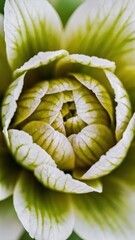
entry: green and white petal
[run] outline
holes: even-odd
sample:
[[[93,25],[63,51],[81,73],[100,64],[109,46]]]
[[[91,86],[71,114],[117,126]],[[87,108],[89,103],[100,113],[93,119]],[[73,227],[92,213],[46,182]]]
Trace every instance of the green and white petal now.
[[[89,0],[84,2],[74,13],[71,17],[67,24],[65,32],[65,48],[71,53],[77,53],[86,54],[92,56],[97,56],[103,58],[109,59],[115,61],[117,67],[116,72],[119,78],[123,80],[127,87],[135,85],[134,81],[135,75],[135,71],[134,67],[135,63],[135,24],[135,1],[133,0],[102,0],[104,1],[96,0]]]
[[[59,79],[53,79],[49,80],[49,87],[47,93],[48,94],[52,94],[65,91],[69,91],[74,90],[80,87],[80,84],[75,79],[65,78],[59,78],[61,79],[57,78]]]
[[[110,117],[110,118],[113,126],[114,122],[114,115],[112,102],[109,94],[105,88],[100,83],[100,82],[87,75],[83,74],[79,73],[81,74],[72,74],[72,76],[73,76],[83,85],[93,92],[99,101],[100,103],[108,113]]]
[[[122,137],[123,133],[127,126],[131,118],[132,111],[131,107],[131,103],[130,102],[129,97],[121,82],[112,72],[105,70],[104,71],[114,91],[115,95],[115,101],[117,102],[116,113],[116,130],[115,130],[117,142]]]
[[[56,165],[49,154],[39,146],[37,144],[33,143],[33,140],[31,136],[27,133],[26,132],[13,129],[11,129],[8,131],[9,141],[9,146],[10,150],[14,157],[17,162],[21,165],[28,169],[33,170],[38,166],[41,164],[51,165],[54,166]]]
[[[19,68],[16,70],[15,70],[14,74],[15,76],[19,74],[19,75],[26,71],[33,69],[39,68],[39,67],[48,65],[53,62],[55,62],[68,55],[68,52],[65,50],[59,50],[57,51],[52,51],[40,52],[36,55],[35,55],[32,57]]]
[[[99,194],[95,193],[80,195],[73,195],[74,202],[75,216],[75,226],[74,228],[76,233],[83,239],[87,240],[91,240],[96,239],[101,240],[110,239],[108,240],[123,239],[121,240],[133,239],[135,235],[135,203],[134,205],[135,199],[135,177],[134,172],[135,162],[134,160],[134,165],[130,166],[131,161],[127,159],[128,162],[127,167],[123,173],[123,180],[119,174],[105,177],[103,183],[104,189],[103,193]]]
[[[6,240],[13,240],[20,239],[21,234],[22,236],[23,228],[19,220],[18,219],[14,209],[13,204],[12,198],[9,198],[3,201],[0,201],[0,235],[1,239]]]
[[[57,131],[52,127],[50,125],[40,121],[34,121],[29,123],[24,126],[23,130],[28,133],[32,136],[34,142],[47,152],[53,159],[56,163],[58,167],[59,168],[63,170],[71,170],[74,168],[75,162],[75,157],[73,149],[69,141],[66,136],[61,133]]]
[[[25,74],[24,72],[23,74],[19,76],[16,80],[11,83],[5,94],[2,105],[2,122],[3,128],[4,133],[7,138],[7,143],[8,141],[7,130],[10,124],[15,112],[17,108],[17,104],[16,102],[18,99],[22,91],[23,86],[24,82],[24,78]]]
[[[51,95],[46,95],[43,97],[41,102],[34,112],[29,118],[29,121],[34,121],[32,120],[39,121],[44,121],[45,123],[52,124],[54,120],[55,120],[59,113],[62,107],[64,99],[63,93],[61,91],[60,93],[56,93]]]
[[[4,140],[4,138],[0,132],[0,200],[6,199],[7,198],[13,194],[14,188],[20,172],[20,170],[16,163],[15,164],[14,160],[9,152],[9,151],[6,146]]]
[[[135,135],[135,114],[134,114],[129,123],[120,141],[114,146],[107,151],[106,154],[101,156],[98,162],[95,163],[82,177],[82,179],[94,179],[108,174],[115,169],[122,163],[125,158],[133,140]]]
[[[11,73],[7,60],[6,52],[6,48],[4,38],[4,28],[3,24],[4,26],[3,20],[4,22],[4,18],[2,14],[0,14],[0,93],[3,93],[6,89],[11,80]]]
[[[55,240],[53,239],[62,240],[68,238],[72,232],[74,224],[74,217],[71,203],[69,196],[64,194],[52,191],[41,186],[34,177],[30,173],[24,172],[21,176],[17,184],[14,195],[14,206],[18,216],[24,227],[29,233],[31,237],[37,240]]]
[[[75,193],[80,194],[90,192],[94,192],[92,191],[98,192],[102,192],[102,183],[97,179],[93,181],[86,181],[86,183],[78,180],[73,179],[71,175],[70,174],[66,174],[58,168],[44,164],[41,164],[40,166],[35,169],[34,173],[37,178],[44,186],[53,190],[54,190],[67,193]]]
[[[101,124],[108,125],[109,116],[96,97],[93,93],[93,92],[86,88],[82,86],[78,89],[73,91],[73,96],[76,108],[77,115],[88,125],[97,123]]]
[[[76,166],[79,168],[85,168],[90,167],[93,163],[97,162],[101,155],[105,153],[109,148],[113,146],[114,142],[114,138],[112,133],[110,129],[104,125],[100,124],[92,124],[89,126],[87,126],[82,129],[78,134],[74,134],[68,137],[72,145],[75,152],[76,158]]]
[[[22,65],[30,58],[36,54],[41,51],[46,51],[57,50],[61,48],[62,36],[62,25],[60,19],[58,15],[51,5],[50,5],[48,1],[40,0],[27,0],[29,1],[21,0],[23,1],[15,0],[7,0],[5,6],[5,35],[7,50],[7,54],[10,65],[13,71],[14,70]]]
[[[14,125],[16,125],[20,123],[30,116],[38,106],[40,104],[41,100],[42,97],[46,94],[49,84],[47,81],[43,81],[45,82],[40,82],[36,84],[36,85],[31,88],[27,90],[21,95],[17,104],[17,110],[14,117]]]
[[[109,61],[109,60],[93,56],[91,57],[87,55],[79,54],[70,54],[72,55],[68,55],[59,60],[59,61],[56,66],[56,74],[58,75],[62,75],[66,73],[64,72],[75,72],[76,68],[73,66],[77,66],[76,65],[80,67],[81,65],[84,66],[100,69],[107,69],[113,72],[114,72],[115,68],[115,63],[113,61]]]

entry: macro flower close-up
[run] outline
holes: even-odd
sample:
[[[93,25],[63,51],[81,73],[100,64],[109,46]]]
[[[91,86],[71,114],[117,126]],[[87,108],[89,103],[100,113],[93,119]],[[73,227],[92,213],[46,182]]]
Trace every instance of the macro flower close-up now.
[[[6,0],[4,4],[4,11],[0,15],[0,107],[1,111],[0,126],[0,237],[3,240],[88,240],[134,240],[135,236],[135,91],[135,0],[78,0],[74,1],[50,0]]]

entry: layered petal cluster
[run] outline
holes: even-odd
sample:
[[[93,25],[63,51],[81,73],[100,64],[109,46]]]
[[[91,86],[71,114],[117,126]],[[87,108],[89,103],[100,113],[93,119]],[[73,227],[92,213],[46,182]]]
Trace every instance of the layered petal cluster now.
[[[80,238],[88,240],[93,239],[106,240],[123,239],[129,239],[133,240],[135,213],[134,203],[135,199],[134,155],[135,119],[134,109],[135,63],[135,19],[134,15],[135,5],[134,0],[126,1],[106,0],[86,1],[74,12],[64,28],[58,14],[47,0],[6,0],[5,6],[4,25],[5,37],[3,30],[0,36],[2,40],[4,56],[2,63],[8,70],[9,77],[4,73],[5,86],[9,85],[5,93],[1,87],[3,97],[1,111],[1,122],[2,130],[0,134],[0,200],[5,199],[13,194],[14,207],[20,221],[31,237],[38,240],[64,240],[69,238],[74,230]],[[3,26],[3,16],[0,24]]]

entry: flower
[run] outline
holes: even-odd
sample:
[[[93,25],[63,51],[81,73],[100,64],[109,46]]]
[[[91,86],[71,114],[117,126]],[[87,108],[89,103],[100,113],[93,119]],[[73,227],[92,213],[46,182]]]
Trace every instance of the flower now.
[[[4,26],[6,47],[6,53],[1,61],[5,68],[9,69],[9,76],[7,77],[7,71],[3,73],[4,79],[8,79],[11,83],[4,81],[8,86],[6,91],[0,88],[3,96],[1,111],[1,120],[3,129],[1,133],[0,180],[0,197],[2,201],[13,194],[14,207],[20,221],[31,237],[40,240],[65,240],[75,231],[79,237],[87,240],[92,239],[122,239],[129,239],[133,240],[135,231],[134,229],[135,211],[134,205],[135,197],[134,154],[135,118],[134,112],[135,108],[134,102],[135,82],[135,19],[134,14],[135,4],[133,0],[108,0],[85,1],[73,14],[64,27],[57,13],[47,0],[5,0]],[[3,44],[3,52],[5,48]]]

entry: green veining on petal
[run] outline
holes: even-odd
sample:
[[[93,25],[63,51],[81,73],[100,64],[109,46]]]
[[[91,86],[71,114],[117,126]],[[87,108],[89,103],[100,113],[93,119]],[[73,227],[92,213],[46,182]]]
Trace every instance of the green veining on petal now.
[[[74,218],[73,211],[69,196],[59,192],[53,191],[41,186],[33,176],[31,173],[24,171],[21,175],[15,189],[14,198],[14,205],[18,216],[24,227],[29,233],[32,238],[40,240],[53,240],[55,236],[57,240],[67,239],[71,233],[73,229],[74,223]],[[65,204],[61,204],[61,200],[63,203]]]
[[[98,81],[87,75],[83,74],[75,74],[77,73],[71,75],[73,76],[82,84],[90,90],[95,94],[100,103],[108,113],[110,117],[112,124],[113,126],[114,124],[114,112],[112,102],[109,94],[106,89],[105,89],[103,85],[100,84],[100,80]]]
[[[109,148],[113,146],[114,142],[114,139],[112,131],[107,127],[105,125],[99,124],[92,124],[89,126],[87,126],[82,129],[78,134],[74,134],[68,137],[72,145],[75,152],[76,158],[76,167],[79,168],[84,168],[88,167],[92,165],[99,160],[100,156],[106,152]]]
[[[101,182],[97,179],[91,182],[84,183],[84,182],[77,180],[73,179],[71,175],[70,174],[66,174],[58,168],[44,164],[41,164],[40,166],[35,169],[34,173],[38,180],[45,186],[51,189],[68,193],[75,193],[79,194],[84,193],[96,191],[94,192],[102,192],[102,186]]]
[[[66,131],[64,123],[62,113],[61,115],[61,111],[51,125],[54,129],[63,134],[66,135]]]
[[[106,70],[104,70],[106,75],[107,76],[110,83],[115,93],[115,101],[117,102],[116,113],[116,139],[119,140],[122,136],[122,135],[128,124],[130,119],[131,119],[132,112],[131,105],[128,94],[124,88],[124,87],[120,80],[112,73]]]
[[[70,143],[68,139],[61,133],[57,131],[48,124],[45,123],[40,121],[33,121],[24,126],[23,130],[29,133],[32,137],[34,142],[36,143],[44,149],[53,159],[56,163],[59,168],[63,170],[70,170],[74,168],[75,161],[75,157],[74,152]]]
[[[2,123],[4,130],[5,135],[7,136],[7,130],[17,108],[17,104],[16,102],[18,99],[21,93],[23,86],[25,73],[24,73],[14,81],[11,84],[5,94],[4,99],[2,105]],[[7,140],[8,142],[8,139]]]
[[[61,38],[58,36],[62,36],[62,25],[59,16],[49,3],[48,1],[40,0],[40,2],[37,0],[31,0],[27,1],[23,0],[22,1],[16,0],[7,0],[5,6],[5,35],[7,50],[8,59],[13,70],[19,67],[30,58],[41,51],[47,52],[45,51],[57,50],[61,48]],[[10,17],[10,22],[9,20]]]
[[[57,78],[59,79],[51,79],[49,82],[49,87],[47,93],[48,94],[52,94],[65,91],[69,91],[74,90],[78,88],[79,88],[80,84],[75,79],[65,78],[59,78],[61,79]]]
[[[11,129],[8,131],[9,139],[9,147],[11,151],[11,152],[15,158],[16,161],[21,165],[28,169],[33,170],[38,166],[45,162],[46,165],[50,165],[55,166],[55,164],[50,155],[44,150],[39,146],[37,144],[33,143],[32,137],[27,133],[26,132],[13,129]]]
[[[70,118],[65,122],[65,126],[67,135],[68,136],[72,134],[76,134],[80,132],[87,124],[78,116],[75,116]]]
[[[96,97],[93,93],[94,92],[90,91],[86,88],[82,86],[78,89],[73,91],[73,97],[75,102],[76,108],[77,113],[78,115],[85,123],[90,124],[97,123],[101,123],[107,125],[108,125],[109,121],[107,112],[105,110],[100,103]]]
[[[14,125],[16,125],[20,123],[30,116],[38,106],[40,103],[42,98],[45,94],[48,88],[49,84],[47,81],[45,82],[40,82],[35,85],[35,86],[30,89],[25,90],[21,96],[20,97],[18,102],[17,103],[17,110],[14,117]]]
[[[106,154],[101,156],[98,162],[97,162],[83,175],[82,179],[94,179],[108,174],[115,169],[122,163],[125,158],[133,140],[135,135],[135,114],[134,114],[129,122],[129,123],[125,131],[124,132],[122,137],[116,145],[115,145],[106,152]]]
[[[44,121],[46,123],[52,124],[54,120],[55,120],[59,113],[62,107],[63,103],[63,94],[61,91],[60,93],[56,93],[51,95],[47,95],[43,97],[41,102],[32,115],[29,117],[29,121],[34,121],[32,120],[40,121]]]

